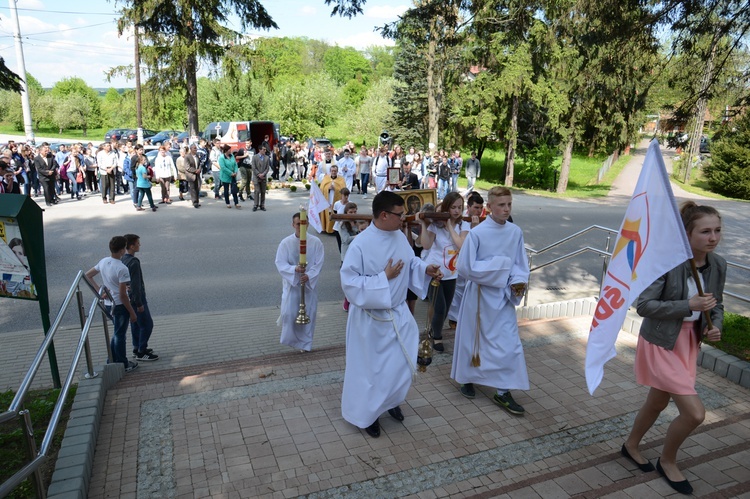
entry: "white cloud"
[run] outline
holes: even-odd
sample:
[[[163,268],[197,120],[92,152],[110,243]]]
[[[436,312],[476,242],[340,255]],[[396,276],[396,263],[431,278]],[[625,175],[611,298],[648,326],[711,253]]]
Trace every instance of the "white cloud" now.
[[[383,38],[378,32],[366,32],[358,34],[329,41],[341,47],[352,47],[358,50],[362,50],[370,46],[392,46],[396,43],[392,40]]]
[[[53,31],[55,31],[59,28],[55,25],[42,20],[36,17],[24,15],[19,15],[19,23],[22,36],[29,36],[38,33]]]
[[[373,6],[365,9],[364,14],[365,18],[395,20],[407,10],[409,9],[409,5],[400,5],[396,6]]]
[[[44,9],[44,3],[39,0],[17,0],[17,8],[30,9]]]
[[[300,14],[303,16],[315,16],[317,13],[317,9],[314,7],[307,5],[300,9]]]

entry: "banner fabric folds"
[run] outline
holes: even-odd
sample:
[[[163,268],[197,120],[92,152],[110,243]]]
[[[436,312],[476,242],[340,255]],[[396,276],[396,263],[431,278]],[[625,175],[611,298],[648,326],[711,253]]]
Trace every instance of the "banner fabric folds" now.
[[[590,329],[586,353],[585,374],[588,389],[592,395],[603,379],[605,363],[616,356],[615,343],[630,305],[637,299],[641,292],[659,277],[692,257],[692,253],[674,197],[657,139],[653,140],[649,146],[638,181],[619,230]]]

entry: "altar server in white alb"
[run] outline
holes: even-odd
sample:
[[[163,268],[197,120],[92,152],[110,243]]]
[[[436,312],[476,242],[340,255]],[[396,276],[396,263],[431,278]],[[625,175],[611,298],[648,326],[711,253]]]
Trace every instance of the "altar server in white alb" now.
[[[315,236],[307,234],[307,267],[299,266],[300,254],[300,213],[294,213],[292,223],[295,233],[282,240],[276,253],[275,264],[283,280],[283,288],[281,306],[281,313],[277,323],[282,329],[280,343],[304,351],[311,351],[313,339],[315,327],[318,297],[316,288],[318,278],[324,262],[324,248],[322,242]],[[309,324],[299,324],[295,322],[298,314],[301,297],[301,284],[305,284],[305,294],[306,312],[310,319]]]
[[[405,213],[404,199],[392,192],[383,191],[374,198],[372,206],[373,223],[355,238],[347,251],[340,271],[342,288],[350,304],[346,334],[346,365],[342,398],[342,417],[376,439],[380,434],[379,416],[387,410],[394,419],[402,422],[404,417],[399,405],[404,402],[416,371],[419,335],[419,328],[406,303],[407,287],[423,299],[426,295],[431,279],[442,277],[438,265],[428,265],[415,255],[401,228]]]
[[[515,308],[520,302],[529,276],[529,270],[522,230],[508,219],[511,213],[512,197],[509,189],[498,186],[489,191],[488,207],[491,213],[486,219],[468,233],[458,258],[457,266],[459,275],[466,279],[466,285],[459,312],[452,364],[451,378],[462,384],[460,392],[467,398],[475,398],[474,383],[498,389],[492,401],[514,415],[523,415],[526,410],[511,397],[510,390],[529,390],[529,382],[522,344],[519,337]]]

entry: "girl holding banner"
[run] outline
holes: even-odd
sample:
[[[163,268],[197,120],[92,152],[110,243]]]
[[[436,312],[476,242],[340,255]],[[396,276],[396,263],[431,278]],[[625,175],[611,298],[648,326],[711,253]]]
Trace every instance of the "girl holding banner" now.
[[[697,357],[702,339],[720,341],[723,318],[723,293],[727,264],[723,258],[713,253],[721,238],[721,217],[716,209],[687,202],[682,205],[680,212],[694,258],[684,262],[660,277],[641,293],[637,305],[637,313],[644,317],[638,341],[634,368],[637,382],[650,388],[646,401],[637,414],[631,433],[621,449],[622,454],[631,460],[643,471],[651,471],[655,468],[639,452],[638,447],[643,437],[672,398],[680,413],[667,430],[661,455],[656,464],[656,468],[674,490],[683,494],[691,494],[693,489],[676,464],[677,451],[693,430],[701,424],[705,417],[705,409],[695,389]]]

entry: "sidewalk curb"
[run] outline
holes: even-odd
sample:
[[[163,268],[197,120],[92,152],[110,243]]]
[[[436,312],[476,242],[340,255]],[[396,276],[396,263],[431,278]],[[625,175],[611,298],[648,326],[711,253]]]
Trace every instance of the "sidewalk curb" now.
[[[47,494],[49,499],[83,499],[87,497],[100,423],[107,391],[124,376],[124,366],[120,363],[116,364],[106,364],[97,368],[98,376],[91,379],[82,378],[79,382],[78,387],[60,450],[58,454],[53,475]]]
[[[702,344],[697,361],[698,365],[719,375],[745,388],[750,388],[750,363],[709,345]],[[597,301],[595,297],[590,297],[559,302],[555,302],[517,308],[517,319],[550,319],[588,315],[593,316]],[[636,314],[633,310],[629,310],[621,330],[637,337],[643,319]]]

